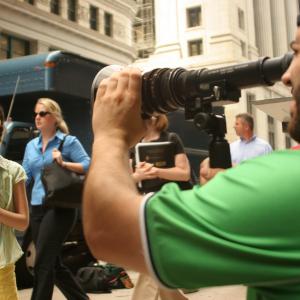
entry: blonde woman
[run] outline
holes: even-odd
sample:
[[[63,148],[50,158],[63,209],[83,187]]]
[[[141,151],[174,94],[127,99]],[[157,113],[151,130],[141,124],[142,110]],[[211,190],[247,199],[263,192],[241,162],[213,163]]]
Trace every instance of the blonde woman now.
[[[78,283],[67,267],[62,263],[60,255],[62,245],[72,228],[77,216],[77,209],[46,209],[43,205],[43,200],[45,193],[43,185],[41,181],[41,170],[55,159],[62,166],[67,169],[80,173],[85,173],[89,167],[90,159],[78,139],[74,136],[69,135],[69,130],[67,125],[63,119],[62,113],[58,103],[51,99],[45,98],[40,98],[36,103],[34,111],[36,128],[40,131],[40,135],[28,143],[26,147],[23,163],[24,168],[28,177],[27,184],[34,180],[31,196],[31,220],[30,224],[32,235],[36,248],[36,259],[34,269],[34,284],[31,300],[51,300],[53,292],[54,284],[60,289],[67,299],[78,300],[86,300],[88,297]],[[60,143],[64,138],[62,153],[58,150]]]
[[[3,158],[0,154],[0,299],[18,300],[15,273],[15,263],[23,253],[15,237],[14,230],[24,231],[28,227],[29,221],[29,215],[25,187],[26,174],[22,167],[18,163]]]

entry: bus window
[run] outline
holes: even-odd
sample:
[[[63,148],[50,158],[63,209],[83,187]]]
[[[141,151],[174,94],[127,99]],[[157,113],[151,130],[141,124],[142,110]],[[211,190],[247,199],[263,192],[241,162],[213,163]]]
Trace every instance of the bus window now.
[[[12,131],[10,135],[10,138],[7,150],[6,158],[12,160],[19,162],[23,160],[24,153],[26,145],[32,138],[33,137],[32,128],[24,127],[17,127],[12,130]]]

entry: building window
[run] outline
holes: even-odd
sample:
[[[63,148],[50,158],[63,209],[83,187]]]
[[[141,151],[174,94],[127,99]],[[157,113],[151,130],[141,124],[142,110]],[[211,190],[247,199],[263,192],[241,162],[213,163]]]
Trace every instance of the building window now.
[[[35,0],[25,0],[23,1],[32,5],[36,4],[35,3]]]
[[[272,149],[275,149],[275,133],[274,132],[270,132],[268,133],[269,139],[269,144],[271,145]]]
[[[91,5],[90,8],[90,28],[94,30],[98,30],[99,28],[99,19],[98,17],[99,13],[98,13],[99,11],[97,7]]]
[[[201,6],[196,6],[198,7],[188,8],[187,11],[187,25],[189,28],[192,27],[200,26],[202,21],[201,10]]]
[[[241,41],[240,40],[241,44],[241,53],[243,57],[247,57],[247,52],[246,54],[247,50],[246,52],[246,46],[245,42]]]
[[[189,56],[194,56],[203,54],[203,43],[202,39],[200,39],[198,40],[189,41],[188,43],[188,46]]]
[[[50,46],[49,48],[48,46],[48,50],[49,52],[56,51],[60,51],[63,49],[54,46]]]
[[[50,3],[50,9],[51,13],[58,15],[60,15],[60,1],[58,0],[51,0]]]
[[[242,9],[238,8],[238,24],[240,29],[245,30],[245,22],[244,11]]]
[[[274,126],[274,118],[270,116],[268,116],[268,125],[270,126]]]
[[[286,149],[290,149],[292,145],[291,142],[291,138],[290,137],[286,135],[285,138],[285,143]]]
[[[111,14],[107,12],[105,12],[104,15],[104,29],[105,35],[110,36],[111,38],[113,31],[113,18],[112,14]]]
[[[75,0],[68,0],[68,19],[75,22],[77,21],[77,1]]]
[[[30,53],[30,45],[29,41],[28,41],[4,34],[0,34],[0,59],[6,59],[10,58],[23,56],[31,54]]]
[[[252,102],[256,100],[256,95],[252,93],[248,92],[246,94],[247,110],[248,113],[251,114],[253,113]]]
[[[288,128],[289,122],[288,121],[284,121],[281,123],[282,127],[282,132],[284,133],[288,133]]]
[[[275,125],[274,118],[270,116],[268,116],[268,130],[269,142],[273,149],[275,149]]]

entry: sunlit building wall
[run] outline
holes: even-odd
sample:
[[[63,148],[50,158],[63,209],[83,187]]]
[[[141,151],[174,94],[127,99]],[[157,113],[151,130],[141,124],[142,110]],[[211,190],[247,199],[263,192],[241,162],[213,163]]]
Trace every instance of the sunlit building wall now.
[[[295,33],[296,27],[296,19],[299,9],[299,4],[297,0],[171,0],[167,1],[153,0],[154,14],[153,22],[154,30],[153,40],[155,45],[152,52],[149,52],[149,37],[146,46],[147,56],[142,56],[135,62],[138,66],[148,69],[156,67],[183,67],[187,69],[214,68],[241,63],[251,60],[256,60],[260,57],[265,56],[273,57],[282,55],[289,51],[288,46]],[[234,117],[237,113],[248,111],[254,115],[256,127],[255,131],[258,136],[267,140],[277,149],[289,147],[291,142],[288,136],[282,132],[282,123],[263,112],[254,106],[250,101],[284,97],[290,95],[289,90],[278,82],[275,86],[264,88],[260,87],[246,90],[242,90],[242,96],[238,104],[227,105],[225,109],[227,121],[227,137],[230,142],[237,138],[233,129]],[[139,49],[141,54],[143,29],[138,27],[139,33]],[[138,9],[143,9],[143,0],[138,1]],[[147,25],[149,27],[150,18],[148,18]]]
[[[101,62],[107,64],[129,64],[136,58],[136,51],[133,45],[132,26],[136,13],[136,3],[132,0],[116,0],[112,1],[98,0],[0,0],[0,59],[4,59],[8,58],[60,49],[72,52]]]

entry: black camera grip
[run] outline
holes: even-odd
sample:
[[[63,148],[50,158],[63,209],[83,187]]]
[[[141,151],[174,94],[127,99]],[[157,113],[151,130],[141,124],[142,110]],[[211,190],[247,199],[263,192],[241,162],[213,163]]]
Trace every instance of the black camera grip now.
[[[226,169],[232,167],[230,148],[229,144],[226,139],[223,139],[219,137],[216,137],[216,138],[212,140],[209,146],[209,150],[210,166],[212,168],[221,168]]]

